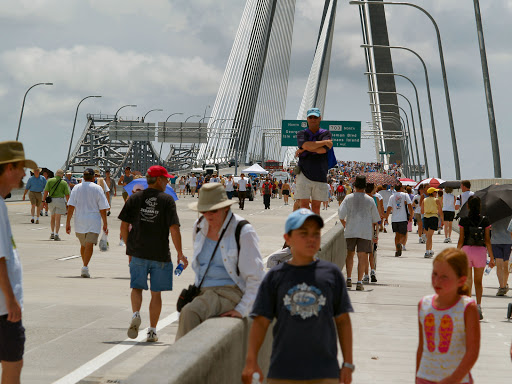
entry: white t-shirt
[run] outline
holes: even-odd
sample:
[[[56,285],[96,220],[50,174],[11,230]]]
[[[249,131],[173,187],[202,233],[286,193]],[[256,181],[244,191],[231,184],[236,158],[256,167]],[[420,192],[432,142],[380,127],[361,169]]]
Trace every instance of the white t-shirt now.
[[[411,204],[410,198],[408,194],[403,192],[395,192],[389,199],[388,203],[388,207],[392,206],[392,222],[402,222],[407,221],[407,209],[409,208],[406,206]]]
[[[383,202],[384,210],[387,210],[389,199],[392,196],[393,192],[389,190],[382,190],[379,192],[383,198]]]
[[[5,258],[8,276],[14,295],[23,310],[22,268],[12,233],[7,208],[4,199],[0,196],[0,258]],[[7,315],[8,313],[5,297],[2,290],[0,290],[0,316]]]
[[[346,220],[346,226],[344,234],[345,238],[359,238],[368,240],[372,240],[373,232],[373,228],[372,224],[380,221],[380,215],[373,199],[363,192],[356,192],[346,196],[338,211],[339,218],[342,220]]]
[[[233,180],[226,180],[225,183],[226,190],[227,192],[231,192],[235,190],[234,189]]]
[[[421,196],[420,194],[416,194],[414,197],[412,202],[413,204],[414,213],[417,214],[421,214],[421,203],[420,205],[421,200]]]
[[[109,205],[102,188],[99,186],[91,182],[83,182],[73,188],[68,204],[75,207],[74,219],[75,229],[75,233],[86,233],[90,232],[100,234],[102,229],[102,225],[101,216],[99,210],[108,209]]]
[[[246,185],[247,187],[247,179],[239,179],[238,183],[239,189],[239,191],[245,191],[247,190]]]
[[[461,207],[466,203],[469,198],[469,197],[474,195],[474,192],[472,191],[464,191],[466,192],[462,192],[457,198],[457,204]]]
[[[193,176],[189,178],[189,186],[192,187],[196,187],[197,185],[197,178],[194,176]]]

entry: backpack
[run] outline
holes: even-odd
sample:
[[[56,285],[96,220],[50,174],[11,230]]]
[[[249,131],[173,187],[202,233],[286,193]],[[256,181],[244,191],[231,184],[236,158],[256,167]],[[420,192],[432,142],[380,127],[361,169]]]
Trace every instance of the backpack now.
[[[264,194],[271,194],[272,190],[272,187],[270,183],[269,182],[266,182],[263,184],[263,188]]]
[[[468,226],[468,228],[467,245],[474,246],[485,246],[485,229],[481,225],[483,221],[484,217],[482,217],[479,223],[475,226],[473,221],[471,221],[471,225]]]
[[[240,243],[240,237],[241,231],[244,226],[250,223],[246,220],[241,220],[237,225],[235,229],[235,238],[237,246],[238,255],[237,264],[237,275],[240,275],[239,264]],[[203,220],[204,216],[201,216],[198,221],[196,227],[196,234],[200,231],[199,224],[202,220]]]

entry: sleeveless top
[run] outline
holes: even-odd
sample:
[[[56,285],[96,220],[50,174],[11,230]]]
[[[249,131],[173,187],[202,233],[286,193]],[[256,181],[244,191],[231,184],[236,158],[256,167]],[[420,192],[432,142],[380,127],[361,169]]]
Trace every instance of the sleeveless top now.
[[[455,210],[454,195],[451,193],[445,193],[443,196],[443,211],[450,211],[454,212]]]
[[[437,382],[450,375],[457,369],[466,351],[466,339],[464,315],[466,307],[475,300],[467,296],[461,296],[458,302],[450,308],[440,310],[435,307],[433,302],[435,295],[430,295],[423,298],[420,305],[419,312],[419,320],[421,324],[423,335],[423,351],[419,369],[416,377],[434,382]],[[469,372],[460,383],[469,383],[471,376]]]
[[[429,197],[424,199],[424,217],[427,218],[433,217],[437,217],[438,211],[437,202],[437,198],[431,197]]]

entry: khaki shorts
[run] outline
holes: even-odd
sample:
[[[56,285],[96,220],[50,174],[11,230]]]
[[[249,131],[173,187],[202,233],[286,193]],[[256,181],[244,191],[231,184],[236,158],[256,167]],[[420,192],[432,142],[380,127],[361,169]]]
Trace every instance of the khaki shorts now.
[[[89,233],[76,233],[76,237],[79,239],[81,246],[85,247],[87,243],[91,243],[95,245],[97,244],[99,236],[99,234],[91,232],[87,232]]]
[[[294,197],[296,199],[310,199],[317,201],[328,201],[329,198],[328,193],[327,184],[322,182],[312,181],[307,178],[302,172],[296,178],[296,184],[297,190]]]
[[[29,191],[29,199],[31,204],[35,206],[40,206],[42,202],[42,193],[40,192],[35,192]]]
[[[347,251],[351,252],[355,251],[357,246],[357,252],[371,253],[373,249],[372,245],[372,241],[370,240],[358,238],[346,238],[347,250]]]
[[[48,208],[50,212],[51,215],[59,214],[60,215],[66,214],[67,210],[65,199],[66,198],[52,198],[52,202],[48,204]]]

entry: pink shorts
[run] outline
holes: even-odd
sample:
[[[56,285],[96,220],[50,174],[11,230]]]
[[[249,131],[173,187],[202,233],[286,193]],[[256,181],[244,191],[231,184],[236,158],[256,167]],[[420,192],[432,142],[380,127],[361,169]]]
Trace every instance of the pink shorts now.
[[[470,246],[466,245],[461,248],[467,254],[469,267],[480,268],[485,268],[487,259],[487,251],[486,247],[480,246]]]

